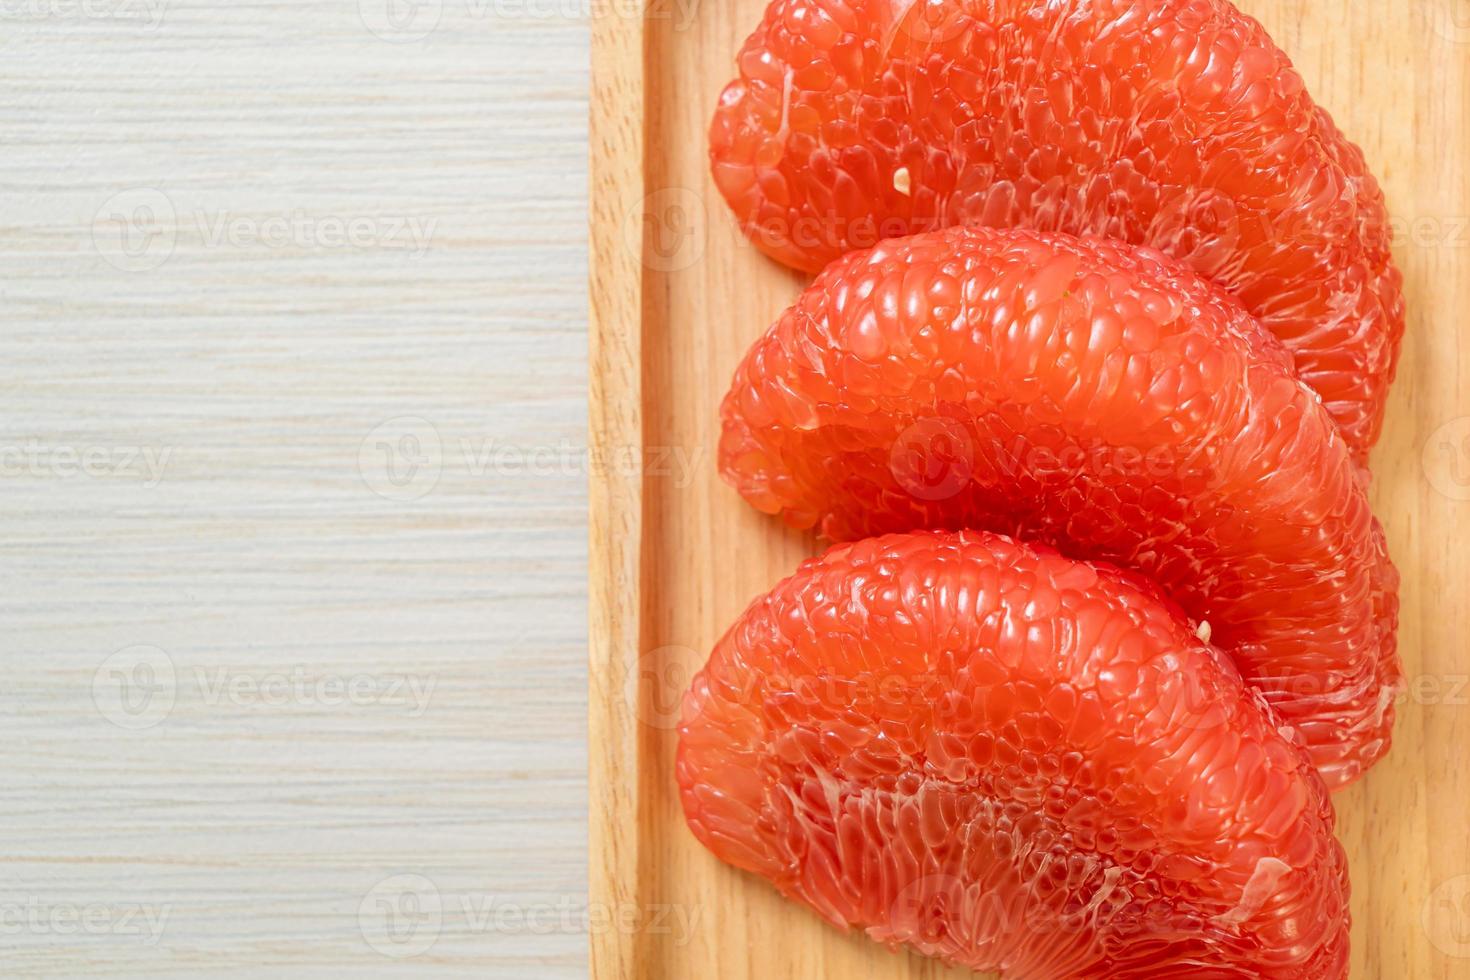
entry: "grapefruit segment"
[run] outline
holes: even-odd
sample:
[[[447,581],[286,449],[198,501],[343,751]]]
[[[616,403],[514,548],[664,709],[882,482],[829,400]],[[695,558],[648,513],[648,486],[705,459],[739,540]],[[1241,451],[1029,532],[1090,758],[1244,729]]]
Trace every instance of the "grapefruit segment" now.
[[[1315,395],[1297,380],[1283,347],[1231,298],[1171,259],[1114,242],[1026,231],[958,227],[885,243],[836,261],[748,352],[722,405],[721,473],[753,506],[838,541],[919,529],[987,529],[1054,546],[1072,558],[1107,560],[1148,575],[1201,623],[1287,723],[1299,730],[1330,787],[1348,784],[1388,749],[1396,682],[1397,577],[1345,442]]]
[[[722,860],[761,875],[838,926],[857,925],[881,941],[1010,978],[1063,980],[1177,977],[1338,978],[1347,976],[1348,881],[1327,792],[1300,745],[1278,728],[1270,709],[1158,591],[1137,576],[980,532],[919,533],[837,546],[752,603],[719,644],[686,695],[676,766],[682,802],[693,833]]]
[[[738,56],[739,76],[722,94],[709,131],[714,179],[746,232],[762,250],[781,262],[815,273],[844,252],[890,238],[961,223],[1097,234],[1163,250],[1223,285],[1282,340],[1361,458],[1376,439],[1404,325],[1401,279],[1389,256],[1389,226],[1383,198],[1360,153],[1311,99],[1289,61],[1257,23],[1223,0],[1097,0],[1087,3],[1016,0],[775,0]]]

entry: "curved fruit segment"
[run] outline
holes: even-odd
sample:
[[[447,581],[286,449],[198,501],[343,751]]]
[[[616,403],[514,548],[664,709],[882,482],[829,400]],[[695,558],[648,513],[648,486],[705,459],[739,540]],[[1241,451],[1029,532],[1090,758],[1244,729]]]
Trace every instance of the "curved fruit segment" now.
[[[1287,59],[1257,23],[1223,0],[1096,0],[1086,3],[1037,3],[1032,0],[775,0],[738,57],[740,77],[723,92],[710,132],[715,181],[751,238],[774,259],[815,273],[845,251],[910,233],[963,224],[1097,234],[1161,249],[1225,286],[1291,350],[1304,380],[1318,390],[1354,452],[1364,455],[1376,439],[1403,329],[1402,278],[1390,262],[1388,222],[1382,195],[1358,151],[1314,104]]]
[[[721,473],[753,506],[838,541],[913,529],[983,528],[1053,545],[1072,557],[1109,560],[1151,576],[1197,620],[1209,621],[1217,643],[1305,740],[1330,787],[1344,786],[1388,749],[1397,666],[1397,576],[1343,440],[1315,396],[1297,381],[1281,346],[1228,297],[1173,261],[1114,242],[1022,231],[955,228],[887,243],[836,261],[749,351],[722,406]]]
[[[1348,872],[1325,789],[1300,746],[1278,730],[1269,709],[1148,583],[1108,566],[1079,563],[987,533],[897,535],[836,547],[754,602],[719,643],[686,697],[676,768],[686,815],[694,834],[721,859],[765,877],[839,926],[859,925],[876,939],[1010,978],[1346,978]]]

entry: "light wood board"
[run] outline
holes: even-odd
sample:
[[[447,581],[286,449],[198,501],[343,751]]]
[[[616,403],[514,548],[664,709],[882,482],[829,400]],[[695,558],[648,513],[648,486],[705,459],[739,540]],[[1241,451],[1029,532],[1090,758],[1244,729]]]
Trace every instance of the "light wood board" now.
[[[656,465],[600,481],[593,489],[592,592],[592,901],[680,907],[700,925],[689,935],[633,929],[593,937],[593,974],[601,980],[715,978],[933,978],[965,975],[840,933],[704,852],[683,825],[672,774],[677,696],[723,630],[754,595],[774,584],[817,546],[746,507],[716,476],[717,405],[739,356],[800,289],[803,281],[743,244],[707,174],[705,131],[717,94],[733,73],[733,55],[762,12],[762,0],[699,5],[687,22],[671,4],[653,5],[644,19],[606,14],[594,21],[592,418],[594,446],[631,450]],[[1358,785],[1335,797],[1353,875],[1354,978],[1470,978],[1470,609],[1470,175],[1470,7],[1458,0],[1373,4],[1334,0],[1243,0],[1295,60],[1316,97],[1362,147],[1385,188],[1398,230],[1396,254],[1407,279],[1408,333],[1385,436],[1375,453],[1373,498],[1403,576],[1401,645],[1408,681],[1392,754]],[[696,463],[687,475],[655,464],[673,455]]]
[[[450,977],[569,980],[586,976],[586,159],[588,30],[584,5],[432,0],[389,19],[390,0],[21,0],[0,6],[0,691],[0,976]],[[125,252],[114,214],[131,216],[136,254]]]

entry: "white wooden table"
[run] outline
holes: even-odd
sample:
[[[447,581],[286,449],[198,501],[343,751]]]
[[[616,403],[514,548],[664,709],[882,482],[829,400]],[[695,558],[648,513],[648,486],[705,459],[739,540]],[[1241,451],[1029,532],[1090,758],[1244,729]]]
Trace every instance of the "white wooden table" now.
[[[585,730],[586,28],[582,3],[503,0],[137,0],[2,0],[0,7],[0,710],[0,973],[9,975],[583,977],[586,972]]]

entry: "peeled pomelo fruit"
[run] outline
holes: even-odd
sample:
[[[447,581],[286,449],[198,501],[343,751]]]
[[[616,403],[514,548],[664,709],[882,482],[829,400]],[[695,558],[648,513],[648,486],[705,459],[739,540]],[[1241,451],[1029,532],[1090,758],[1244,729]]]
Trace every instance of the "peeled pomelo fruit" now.
[[[676,773],[688,823],[699,840],[724,861],[761,875],[838,926],[858,925],[878,940],[1018,980],[1161,978],[1346,978],[1349,881],[1327,792],[1300,745],[1276,726],[1271,710],[1153,586],[1137,576],[980,532],[919,533],[837,546],[752,603],[719,643],[685,698]]]
[[[1388,750],[1396,684],[1397,575],[1344,440],[1315,395],[1297,380],[1283,348],[1231,298],[1171,259],[1115,242],[1017,230],[954,228],[889,242],[835,261],[748,352],[722,405],[721,475],[757,508],[839,541],[908,530],[980,528],[1053,545],[1072,558],[1108,560],[1150,576],[1195,619],[1208,622],[1216,643],[1305,741],[1330,787],[1345,786]]]
[[[1096,234],[1161,249],[1222,284],[1282,340],[1360,458],[1376,440],[1403,330],[1402,278],[1390,261],[1388,220],[1381,193],[1357,149],[1305,92],[1302,80],[1258,23],[1223,0],[1096,0],[1086,3],[1021,0],[775,0],[737,58],[740,75],[721,95],[710,131],[713,177],[747,233],[766,254],[814,273],[843,252],[885,239],[962,223]]]

